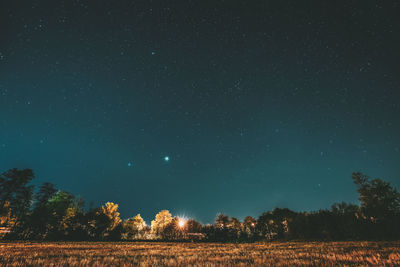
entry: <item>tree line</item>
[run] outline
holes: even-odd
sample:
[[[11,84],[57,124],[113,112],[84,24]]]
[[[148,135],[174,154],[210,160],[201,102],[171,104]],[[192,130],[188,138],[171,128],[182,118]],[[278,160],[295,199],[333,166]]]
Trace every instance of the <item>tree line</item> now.
[[[68,192],[57,189],[52,183],[43,183],[37,190],[29,183],[35,178],[32,169],[11,169],[0,175],[0,238],[15,240],[174,240],[191,240],[219,242],[251,242],[261,240],[339,240],[400,239],[400,194],[391,184],[381,179],[371,179],[367,176],[359,172],[352,173],[352,178],[359,194],[360,205],[351,204],[343,202],[334,204],[331,208],[310,212],[296,212],[286,208],[278,208],[263,213],[257,218],[248,216],[242,221],[224,214],[218,214],[214,223],[204,225],[192,219],[173,217],[168,210],[161,210],[149,226],[139,214],[126,220],[122,220],[118,211],[118,205],[109,201],[100,207],[85,210],[83,198],[79,198]]]

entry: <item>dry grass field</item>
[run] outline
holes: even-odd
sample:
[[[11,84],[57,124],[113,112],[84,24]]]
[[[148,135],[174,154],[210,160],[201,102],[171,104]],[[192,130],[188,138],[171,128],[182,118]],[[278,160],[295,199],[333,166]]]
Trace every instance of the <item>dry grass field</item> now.
[[[19,242],[2,242],[0,246],[0,266],[117,266],[246,266],[250,265],[257,266],[357,266],[367,266],[373,265],[380,266],[400,266],[400,242],[283,242],[240,244],[199,243],[163,243],[143,242],[129,243],[120,242],[116,243],[108,242],[55,242],[41,243]]]

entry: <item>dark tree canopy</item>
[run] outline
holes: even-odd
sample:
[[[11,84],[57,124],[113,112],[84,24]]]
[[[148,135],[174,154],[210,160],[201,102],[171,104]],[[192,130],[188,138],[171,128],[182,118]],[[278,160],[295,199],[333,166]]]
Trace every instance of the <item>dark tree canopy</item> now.
[[[34,177],[34,172],[30,169],[19,170],[15,168],[1,174],[0,177],[0,202],[3,203],[7,202],[10,203],[11,210],[13,215],[19,217],[25,215],[27,211],[30,207],[33,196],[33,186],[28,185]]]
[[[33,171],[29,169],[22,170],[12,169],[0,175],[0,226],[10,230],[6,237],[10,239],[35,240],[126,240],[149,239],[178,240],[199,240],[217,242],[251,242],[259,240],[332,240],[400,239],[400,195],[396,189],[381,179],[371,179],[362,173],[356,172],[352,174],[352,178],[357,187],[361,206],[343,202],[333,204],[330,209],[307,212],[298,212],[285,208],[277,208],[263,213],[256,219],[247,215],[243,221],[224,214],[218,214],[214,224],[203,225],[195,220],[175,217],[167,210],[160,211],[152,222],[149,228],[139,214],[133,218],[124,221],[119,217],[118,204],[109,202],[102,206],[85,211],[83,199],[79,198],[68,192],[58,189],[51,183],[43,183],[34,195],[33,186],[29,184],[34,177]]]
[[[40,186],[40,187],[38,192],[35,197],[36,201],[36,206],[42,206],[46,204],[57,192],[58,191],[52,183],[46,182]]]
[[[355,172],[352,176],[354,182],[360,195],[361,208],[362,208],[366,216],[371,217],[378,220],[383,219],[387,217],[393,216],[400,213],[400,195],[398,191],[390,185],[390,183],[384,181],[379,178],[371,180],[369,177],[359,172]]]

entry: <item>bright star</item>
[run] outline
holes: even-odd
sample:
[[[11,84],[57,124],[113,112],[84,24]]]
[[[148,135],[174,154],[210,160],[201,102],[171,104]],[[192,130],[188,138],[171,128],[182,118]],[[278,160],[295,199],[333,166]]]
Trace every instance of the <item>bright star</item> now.
[[[170,160],[169,156],[165,156],[164,159],[165,162],[168,162]]]

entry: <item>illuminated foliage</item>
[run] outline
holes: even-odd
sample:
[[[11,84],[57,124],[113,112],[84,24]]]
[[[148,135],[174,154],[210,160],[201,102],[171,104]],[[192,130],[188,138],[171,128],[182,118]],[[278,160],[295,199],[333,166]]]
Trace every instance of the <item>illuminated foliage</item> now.
[[[11,219],[11,210],[10,203],[6,201],[0,206],[0,226],[7,225],[8,223]]]
[[[203,225],[192,219],[173,217],[167,209],[159,212],[151,223],[151,228],[147,226],[140,214],[123,222],[120,218],[117,204],[109,202],[102,206],[84,211],[84,201],[65,191],[58,190],[51,183],[43,183],[33,199],[33,187],[28,184],[34,176],[32,170],[28,169],[24,170],[12,169],[0,175],[0,233],[8,233],[5,237],[10,239],[77,240],[118,240],[153,239],[176,240],[180,239],[216,241],[221,242],[250,242],[258,240],[307,239],[319,240],[368,239],[392,239],[400,237],[400,195],[389,183],[379,179],[370,180],[366,175],[354,172],[352,177],[360,195],[361,206],[342,202],[332,205],[331,209],[326,209],[309,212],[295,212],[285,208],[276,208],[271,211],[264,212],[257,220],[249,216],[242,222],[236,218],[222,214],[218,214],[214,224]]]
[[[121,222],[121,220],[119,217],[120,213],[118,211],[118,204],[112,203],[113,202],[107,202],[103,207],[102,205],[101,209],[100,213],[106,215],[110,222],[109,228],[108,226],[107,231],[111,231],[115,229]]]
[[[89,227],[88,231],[90,236],[95,239],[111,239],[115,240],[120,239],[122,232],[122,221],[119,216],[118,208],[118,204],[113,203],[108,201],[105,205],[90,212],[89,212],[87,216],[89,221]]]
[[[139,213],[134,217],[124,221],[123,224],[123,239],[144,239],[146,234],[147,227],[145,222]]]
[[[164,230],[165,227],[172,222],[173,219],[172,216],[168,210],[161,210],[155,217],[155,221],[154,219],[151,223],[151,229],[152,233],[156,239],[161,238],[162,238],[162,234]]]

